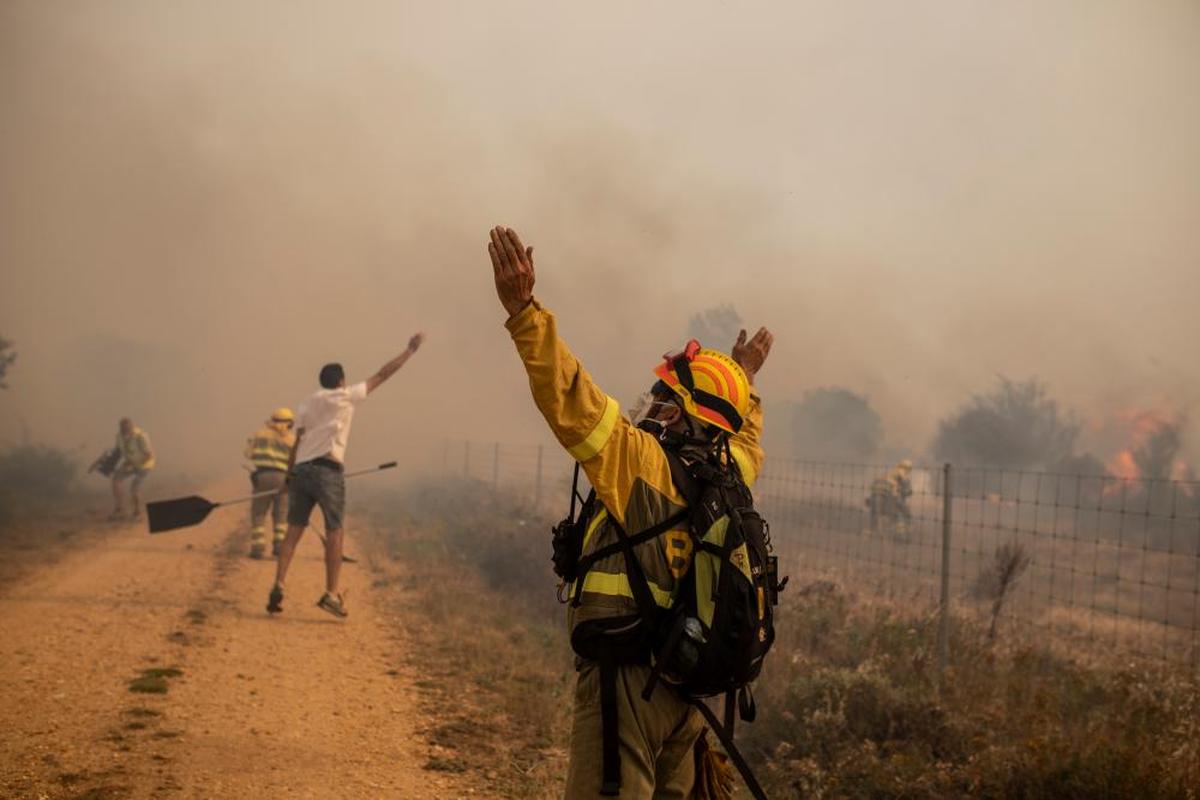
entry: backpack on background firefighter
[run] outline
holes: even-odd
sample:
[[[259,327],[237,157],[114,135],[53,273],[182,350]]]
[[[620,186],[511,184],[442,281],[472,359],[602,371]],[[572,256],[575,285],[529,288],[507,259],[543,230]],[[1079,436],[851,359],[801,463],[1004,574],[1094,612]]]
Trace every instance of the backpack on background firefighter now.
[[[751,685],[775,639],[774,608],[786,579],[780,582],[767,524],[755,509],[752,495],[726,435],[699,446],[699,440],[664,435],[658,437],[670,467],[672,481],[688,505],[643,531],[626,532],[591,491],[585,500],[578,491],[580,467],[576,465],[569,515],[553,531],[553,563],[560,582],[559,598],[577,608],[589,570],[598,562],[616,555],[622,555],[637,614],[584,620],[573,626],[570,642],[577,655],[600,664],[604,795],[618,796],[620,768],[613,689],[618,664],[649,663],[650,676],[641,694],[647,701],[655,690],[673,691],[699,710],[740,772],[754,797],[766,797],[733,741],[735,718],[753,722],[756,712]],[[669,534],[666,545],[677,584],[668,607],[657,601],[634,547]],[[693,348],[668,363],[690,396],[713,403],[717,401],[695,387],[689,363],[699,356]],[[585,540],[602,522],[616,527],[617,541],[585,554]],[[719,720],[704,700],[724,695],[724,721]],[[696,773],[699,784],[721,784],[711,766]],[[655,387],[660,393],[673,390],[661,382]],[[703,735],[697,752],[706,750]]]

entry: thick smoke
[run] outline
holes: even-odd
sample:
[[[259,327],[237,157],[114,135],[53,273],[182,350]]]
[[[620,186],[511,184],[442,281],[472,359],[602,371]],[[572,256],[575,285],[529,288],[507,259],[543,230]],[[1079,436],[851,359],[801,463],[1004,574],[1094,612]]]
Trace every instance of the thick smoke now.
[[[422,469],[427,447],[443,436],[519,442],[543,436],[492,292],[484,242],[490,224],[512,224],[536,247],[540,297],[561,316],[561,330],[613,397],[636,397],[695,309],[734,303],[748,326],[771,325],[778,344],[760,383],[769,403],[795,401],[814,386],[837,385],[871,397],[890,442],[920,448],[939,419],[998,373],[1043,375],[1068,405],[1098,419],[1131,403],[1195,409],[1200,245],[1200,98],[1194,90],[1200,10],[1192,3],[965,4],[928,1],[890,12],[876,4],[679,5],[610,4],[603,14],[531,2],[492,8],[266,2],[53,4],[13,1],[0,6],[0,265],[0,333],[20,343],[20,367],[1,396],[0,439],[16,440],[23,423],[37,440],[90,452],[109,443],[118,417],[129,414],[153,433],[164,470],[228,474],[244,437],[275,405],[296,403],[314,387],[318,365],[336,359],[361,378],[402,348],[412,330],[428,330],[429,346],[364,409],[356,425],[351,461],[397,456]]]
[[[822,387],[805,393],[804,398],[792,411],[793,447],[797,457],[807,461],[870,463],[878,454],[883,443],[883,432],[880,417],[871,407],[868,398],[840,387]]]

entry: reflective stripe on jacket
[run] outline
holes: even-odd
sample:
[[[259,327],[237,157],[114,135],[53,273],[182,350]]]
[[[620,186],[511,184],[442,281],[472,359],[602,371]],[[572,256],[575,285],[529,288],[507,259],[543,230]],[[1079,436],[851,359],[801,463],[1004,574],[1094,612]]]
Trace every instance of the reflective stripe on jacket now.
[[[527,371],[533,398],[559,442],[582,466],[604,509],[592,521],[584,538],[583,554],[589,554],[618,540],[608,515],[613,514],[631,536],[671,517],[686,506],[686,502],[673,483],[667,458],[656,438],[632,425],[621,413],[616,401],[602,392],[558,335],[555,316],[535,301],[506,323]],[[569,627],[593,619],[622,616],[638,613],[621,553],[598,561],[585,575],[579,608],[569,607]],[[634,548],[657,603],[666,608],[671,605],[678,578],[687,571],[693,548],[685,524]],[[746,482],[752,486],[765,459],[760,444],[762,413],[759,395],[752,391],[750,408],[740,432],[731,439],[731,450]]]
[[[295,435],[290,431],[282,432],[268,424],[246,440],[244,455],[258,469],[270,469],[287,471],[291,455],[295,442]]]
[[[152,452],[148,436],[142,429],[135,427],[129,436],[117,435],[116,446],[121,452],[124,465],[142,471],[153,469],[156,462]]]

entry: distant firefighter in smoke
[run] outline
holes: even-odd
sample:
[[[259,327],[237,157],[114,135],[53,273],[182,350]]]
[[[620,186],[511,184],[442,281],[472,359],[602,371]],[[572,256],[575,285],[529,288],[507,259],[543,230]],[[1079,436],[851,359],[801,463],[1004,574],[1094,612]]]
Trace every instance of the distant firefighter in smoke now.
[[[123,481],[130,480],[131,511],[132,519],[137,520],[141,516],[140,488],[147,475],[155,467],[156,459],[148,435],[128,418],[122,418],[119,422],[115,445],[113,449],[101,455],[88,471],[94,470],[111,477],[114,507],[109,520],[117,520],[122,517],[124,504]]]
[[[879,532],[881,520],[888,520],[898,537],[908,534],[911,523],[911,512],[907,500],[912,494],[911,474],[913,466],[912,460],[903,459],[886,476],[878,478],[872,483],[870,493],[865,502],[869,510],[870,532],[875,533]]]

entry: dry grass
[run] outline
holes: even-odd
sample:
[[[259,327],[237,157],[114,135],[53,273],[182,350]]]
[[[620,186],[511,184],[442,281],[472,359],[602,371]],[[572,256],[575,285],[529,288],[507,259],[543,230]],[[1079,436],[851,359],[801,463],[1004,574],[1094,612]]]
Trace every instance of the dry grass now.
[[[780,639],[757,685],[759,720],[739,727],[738,736],[773,798],[1197,798],[1200,785],[1200,692],[1194,674],[1109,661],[1105,667],[1087,667],[1063,658],[1044,643],[1032,646],[999,627],[995,645],[988,645],[989,602],[976,620],[960,615],[952,629],[950,670],[939,694],[934,671],[935,620],[908,596],[884,601],[848,592],[840,572],[800,571],[794,559],[785,566],[795,580],[783,597]],[[492,797],[559,797],[569,725],[570,654],[549,568],[549,521],[475,483],[453,483],[415,488],[379,514],[378,552],[404,565],[404,603],[420,619],[413,656],[427,704],[443,721],[426,734],[431,746],[428,767],[476,774]]]
[[[377,509],[371,559],[400,564],[400,573],[391,579],[400,583],[396,596],[408,617],[418,620],[411,631],[410,661],[422,677],[417,683],[427,710],[439,722],[424,732],[430,748],[426,769],[469,774],[486,787],[486,797],[553,798],[561,795],[574,673],[548,568],[548,525],[529,517],[522,507],[494,499],[490,493],[467,484],[419,487]]]
[[[1200,784],[1200,690],[1193,675],[1165,670],[1084,668],[1036,647],[991,648],[987,642],[986,626],[959,622],[953,627],[950,668],[941,694],[935,688],[933,649],[936,632],[933,617],[914,617],[897,607],[865,603],[839,590],[798,594],[788,599],[779,642],[757,686],[761,720],[743,728],[744,741],[765,777],[772,797],[1085,798],[1196,798]]]

